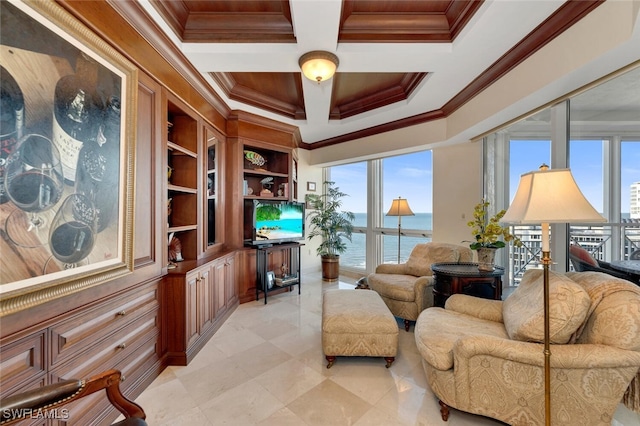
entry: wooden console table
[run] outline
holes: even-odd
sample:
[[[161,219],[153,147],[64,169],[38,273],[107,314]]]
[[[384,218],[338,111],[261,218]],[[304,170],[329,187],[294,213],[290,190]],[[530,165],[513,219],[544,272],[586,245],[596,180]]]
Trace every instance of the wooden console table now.
[[[444,307],[446,301],[450,295],[460,293],[490,299],[500,300],[502,295],[502,280],[501,278],[504,273],[504,268],[496,266],[493,272],[479,271],[477,267],[477,263],[437,263],[430,266],[434,273],[434,286],[433,290],[434,298],[434,306],[440,307]]]

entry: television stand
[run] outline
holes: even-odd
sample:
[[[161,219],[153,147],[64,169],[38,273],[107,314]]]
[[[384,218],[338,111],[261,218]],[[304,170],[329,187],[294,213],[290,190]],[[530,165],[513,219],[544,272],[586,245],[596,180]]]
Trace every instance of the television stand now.
[[[300,294],[300,283],[301,279],[300,266],[300,249],[302,244],[295,242],[272,245],[261,245],[257,247],[256,266],[257,275],[256,286],[256,301],[259,300],[261,291],[264,295],[264,303],[267,304],[267,297],[269,292],[284,288],[288,288],[290,292],[292,286],[298,285],[298,294]]]

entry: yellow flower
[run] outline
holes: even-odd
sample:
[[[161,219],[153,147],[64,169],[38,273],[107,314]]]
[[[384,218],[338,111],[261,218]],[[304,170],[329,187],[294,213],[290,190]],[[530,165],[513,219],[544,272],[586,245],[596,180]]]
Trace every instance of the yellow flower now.
[[[483,247],[490,248],[501,248],[506,246],[505,242],[512,242],[516,247],[521,247],[522,243],[520,239],[509,232],[509,228],[501,226],[499,222],[506,212],[506,210],[502,210],[492,217],[488,218],[488,210],[489,202],[484,200],[475,206],[473,215],[474,220],[467,223],[470,228],[475,241],[470,244],[471,250],[476,250]],[[498,239],[502,237],[504,241]]]

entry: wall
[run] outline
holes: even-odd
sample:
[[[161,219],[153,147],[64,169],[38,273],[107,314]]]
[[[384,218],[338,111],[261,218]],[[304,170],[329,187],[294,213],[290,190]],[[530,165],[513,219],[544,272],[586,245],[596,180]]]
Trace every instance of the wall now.
[[[322,167],[310,165],[309,162],[311,152],[307,150],[297,149],[298,161],[298,200],[303,201],[308,193],[307,188],[307,182],[315,182],[317,190],[315,193],[322,188],[323,172]],[[321,261],[316,252],[320,242],[317,237],[312,240],[305,239],[304,243],[305,245],[301,250],[301,266],[303,271],[310,272],[320,271],[321,267]],[[307,236],[310,231],[308,219],[305,223],[305,232]]]
[[[482,143],[476,142],[433,149],[433,180],[434,184],[433,195],[433,241],[467,245],[462,241],[468,241],[471,237],[470,231],[466,224],[472,219],[474,206],[482,199]]]

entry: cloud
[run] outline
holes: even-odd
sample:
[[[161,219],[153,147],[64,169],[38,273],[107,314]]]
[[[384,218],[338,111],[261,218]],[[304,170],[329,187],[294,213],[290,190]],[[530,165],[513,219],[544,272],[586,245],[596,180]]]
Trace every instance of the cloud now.
[[[432,170],[427,169],[411,168],[403,168],[399,170],[398,175],[400,176],[414,178],[419,178],[432,175]]]

